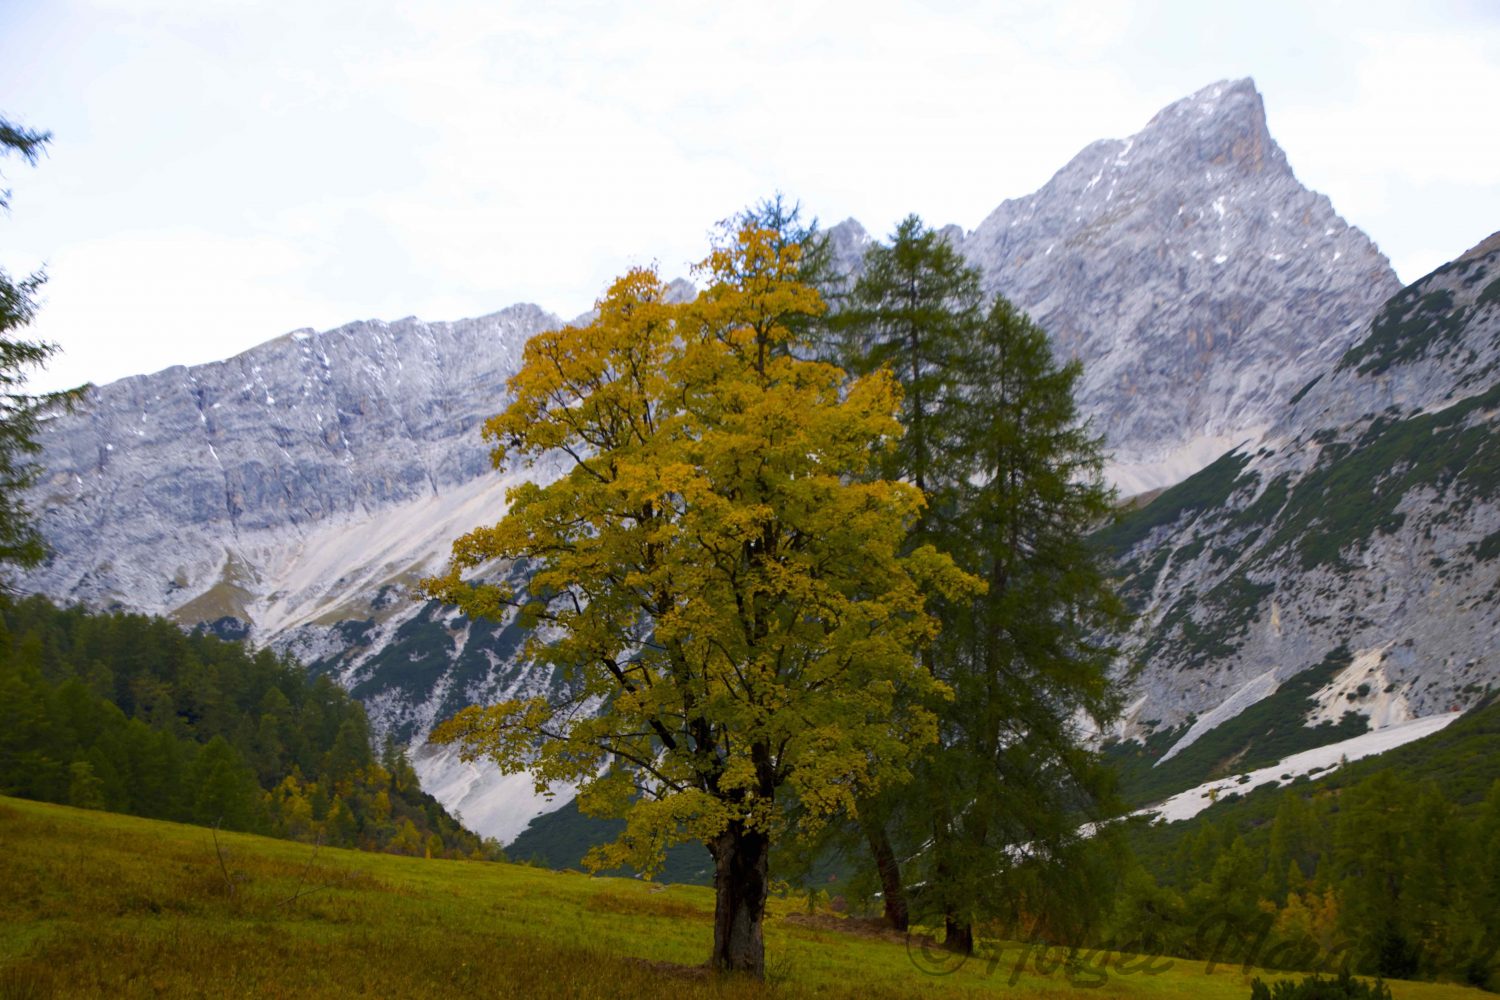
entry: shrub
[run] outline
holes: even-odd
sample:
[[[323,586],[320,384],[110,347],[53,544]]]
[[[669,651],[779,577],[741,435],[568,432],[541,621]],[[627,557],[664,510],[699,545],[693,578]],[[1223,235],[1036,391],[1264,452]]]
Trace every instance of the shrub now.
[[[1353,978],[1346,967],[1336,979],[1323,979],[1316,974],[1298,983],[1288,980],[1278,980],[1269,988],[1258,978],[1253,981],[1251,987],[1251,1000],[1391,1000],[1392,995],[1388,987],[1378,977],[1373,983]]]

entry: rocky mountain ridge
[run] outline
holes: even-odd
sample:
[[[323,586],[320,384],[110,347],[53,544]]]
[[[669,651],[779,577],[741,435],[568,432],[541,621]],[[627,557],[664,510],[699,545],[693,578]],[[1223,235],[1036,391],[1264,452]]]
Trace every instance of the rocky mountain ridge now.
[[[296,331],[223,362],[136,377],[99,388],[77,413],[50,420],[40,434],[46,473],[31,500],[56,554],[23,584],[57,598],[166,614],[290,651],[317,670],[333,673],[365,702],[378,726],[405,739],[421,737],[436,719],[470,701],[502,697],[522,684],[547,682],[518,670],[512,626],[472,622],[410,597],[409,584],[441,563],[454,536],[502,514],[504,489],[521,475],[549,476],[547,468],[495,475],[476,428],[505,404],[505,385],[529,336],[561,320],[524,304],[473,320],[360,322],[326,332]],[[1134,138],[1093,144],[1034,195],[1004,203],[972,233],[945,231],[982,270],[987,285],[1004,291],[1056,333],[1059,349],[1085,359],[1083,403],[1116,452],[1115,477],[1125,492],[1167,484],[1269,425],[1288,397],[1352,344],[1360,325],[1397,285],[1387,263],[1367,237],[1335,216],[1327,200],[1300,187],[1268,132],[1260,99],[1249,80],[1215,85],[1165,110]],[[483,832],[504,836],[547,802],[532,796],[523,775],[507,779],[507,810],[493,810],[487,790],[499,777],[425,751],[417,765],[448,806],[486,817]],[[837,252],[852,265],[868,236],[855,222],[832,229]]]
[[[1126,496],[1173,484],[1267,427],[1298,388],[1355,342],[1371,315],[1401,284],[1369,237],[1339,217],[1326,197],[1302,187],[1269,131],[1263,102],[1250,79],[1217,83],[1160,111],[1140,133],[1123,140],[1101,140],[1082,150],[1042,188],[1029,196],[1005,201],[969,234],[950,226],[956,246],[981,272],[986,290],[1002,293],[1049,331],[1059,352],[1084,361],[1081,405],[1106,437],[1113,456],[1109,476]],[[859,246],[858,233],[839,234],[838,248]]]
[[[1307,724],[1338,721],[1351,711],[1374,730],[1469,707],[1500,683],[1500,266],[1500,243],[1494,237],[1393,296],[1369,326],[1364,337],[1303,387],[1266,433],[1166,492],[1107,532],[1103,540],[1122,562],[1125,591],[1140,615],[1132,651],[1145,666],[1127,732],[1175,735],[1163,761],[1270,695],[1290,679],[1334,657],[1342,667],[1317,691]]]
[[[295,331],[225,361],[130,378],[97,389],[75,413],[48,420],[39,433],[45,472],[31,503],[56,554],[25,581],[34,589],[57,596],[172,615],[187,624],[232,617],[272,636],[335,603],[359,580],[358,569],[374,562],[386,583],[408,570],[422,570],[452,537],[429,528],[446,514],[426,507],[463,508],[459,531],[479,521],[486,507],[468,494],[498,494],[478,425],[492,413],[528,337],[560,320],[524,304],[489,316],[454,323],[360,322],[326,332]],[[352,527],[358,548],[329,552]]]

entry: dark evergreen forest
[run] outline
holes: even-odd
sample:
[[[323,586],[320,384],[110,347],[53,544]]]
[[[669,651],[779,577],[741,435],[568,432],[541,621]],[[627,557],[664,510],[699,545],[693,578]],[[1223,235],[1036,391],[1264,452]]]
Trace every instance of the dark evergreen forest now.
[[[377,757],[364,708],[327,677],[311,677],[292,660],[146,616],[57,608],[39,596],[0,603],[0,793],[54,802],[351,847],[437,857],[496,858],[500,847],[474,835],[421,788],[402,750],[389,745]]]

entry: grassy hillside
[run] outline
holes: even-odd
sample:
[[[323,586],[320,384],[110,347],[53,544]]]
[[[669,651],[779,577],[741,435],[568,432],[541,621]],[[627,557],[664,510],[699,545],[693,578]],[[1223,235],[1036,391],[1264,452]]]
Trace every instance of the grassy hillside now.
[[[1245,998],[1251,976],[1236,968],[1206,973],[1202,962],[1156,959],[1148,973],[1135,958],[1119,973],[1120,956],[1081,956],[1082,966],[1039,973],[1036,953],[1002,945],[997,963],[976,957],[959,969],[919,970],[925,955],[897,938],[847,932],[856,925],[832,914],[802,916],[805,904],[791,898],[775,900],[768,924],[769,985],[709,981],[692,967],[707,957],[712,895],[702,888],[602,879],[496,863],[418,859],[327,849],[242,834],[220,834],[218,851],[208,829],[0,797],[0,986],[4,998],[208,996],[548,997],[679,996],[753,997],[1066,996],[1098,981],[1102,963],[1112,997]],[[1395,983],[1394,996],[1416,1000],[1483,995],[1446,985]]]

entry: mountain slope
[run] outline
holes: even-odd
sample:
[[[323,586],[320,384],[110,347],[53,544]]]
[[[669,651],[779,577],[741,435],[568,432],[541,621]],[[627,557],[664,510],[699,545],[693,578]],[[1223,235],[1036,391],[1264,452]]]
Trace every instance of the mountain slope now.
[[[516,306],[490,316],[450,323],[361,322],[323,333],[298,330],[227,361],[132,378],[100,388],[77,413],[51,419],[41,433],[46,474],[31,500],[56,554],[23,583],[56,599],[165,614],[287,650],[357,693],[379,731],[412,741],[467,700],[493,700],[551,679],[519,671],[514,627],[476,623],[412,598],[410,583],[438,566],[457,534],[502,514],[504,489],[522,476],[549,476],[545,467],[495,476],[477,425],[505,405],[505,379],[516,370],[526,337],[561,321],[531,306]],[[1164,483],[1268,423],[1275,406],[1354,341],[1345,328],[1367,317],[1396,284],[1387,264],[1367,238],[1338,219],[1324,200],[1299,186],[1269,134],[1252,84],[1219,84],[1163,111],[1134,139],[1090,145],[1038,193],[1004,204],[972,234],[944,230],[985,271],[985,279],[1054,328],[1061,348],[1086,360],[1085,406],[1119,454],[1117,476],[1125,488]],[[481,831],[506,837],[531,815],[560,803],[535,797],[523,775],[504,778],[438,751],[414,755],[423,780]],[[851,265],[867,236],[852,222],[832,230],[840,257]],[[489,802],[485,788],[504,786],[504,807]]]
[[[491,463],[476,426],[493,413],[527,337],[560,321],[532,306],[517,306],[490,316],[453,323],[362,322],[323,333],[297,331],[222,362],[134,377],[99,388],[75,413],[49,420],[39,433],[46,473],[31,501],[55,555],[26,581],[33,590],[92,603],[174,614],[186,624],[232,616],[272,635],[332,609],[342,598],[375,582],[368,570],[396,573],[429,564],[457,531],[476,522],[499,486],[485,477]]]
[[[1500,241],[1492,239],[1393,296],[1357,343],[1301,390],[1283,416],[1258,440],[1225,456],[1104,532],[1099,541],[1120,559],[1126,595],[1141,616],[1130,651],[1145,665],[1126,733],[1148,738],[1161,765],[1205,739],[1222,739],[1228,725],[1339,653],[1335,666],[1308,691],[1311,703],[1287,702],[1282,723],[1293,726],[1341,722],[1351,711],[1365,728],[1381,728],[1470,706],[1500,682],[1500,367]],[[1268,734],[1248,732],[1218,749],[1221,769],[1256,751]]]

